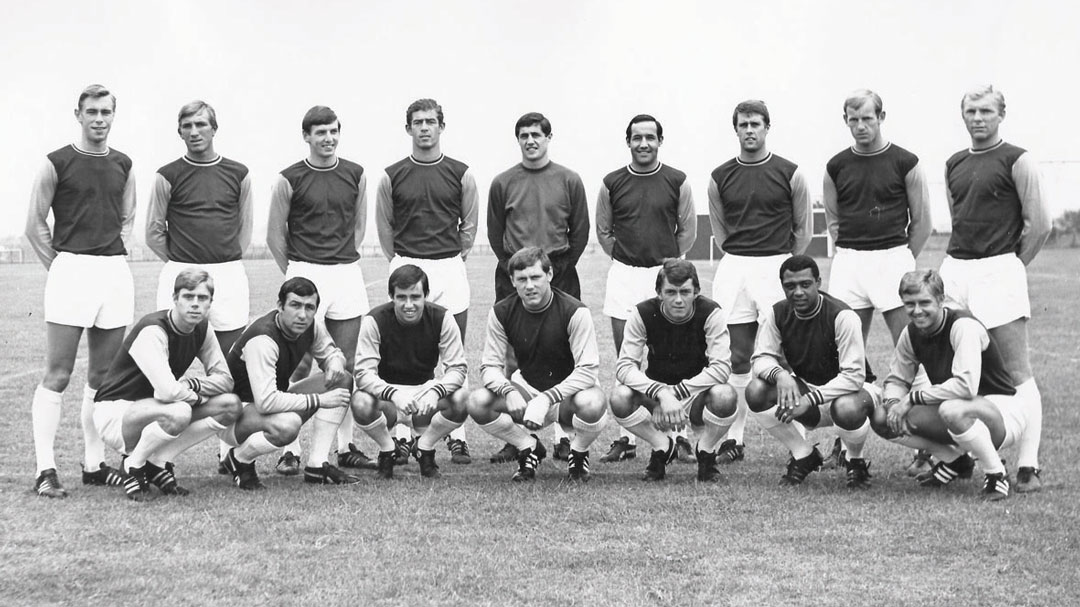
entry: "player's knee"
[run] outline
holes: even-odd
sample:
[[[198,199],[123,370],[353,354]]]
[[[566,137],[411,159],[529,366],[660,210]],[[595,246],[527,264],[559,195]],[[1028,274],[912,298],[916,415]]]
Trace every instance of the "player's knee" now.
[[[221,412],[213,416],[221,424],[227,426],[236,422],[239,418],[243,410],[243,406],[240,398],[235,394],[227,393],[214,397]]]
[[[897,437],[890,428],[887,421],[887,415],[883,407],[876,407],[869,415],[870,426],[873,432],[879,436],[888,440]]]
[[[706,407],[713,415],[723,418],[730,417],[736,413],[737,403],[738,398],[734,388],[727,384],[719,384],[709,389]]]
[[[636,407],[633,405],[633,392],[629,387],[620,384],[615,386],[612,390],[609,396],[609,401],[612,413],[617,417],[624,418],[630,415]]]
[[[478,388],[469,394],[467,400],[467,407],[468,415],[476,422],[480,424],[490,423],[495,418],[493,408],[495,397],[494,393],[485,388]]]
[[[353,393],[350,402],[350,409],[353,417],[356,422],[362,424],[369,424],[376,418],[378,413],[377,400],[369,394],[359,391]]]
[[[286,445],[294,441],[299,434],[300,429],[302,425],[302,421],[299,415],[291,414],[277,414],[269,417],[264,432],[268,440],[273,444],[280,446]]]
[[[62,392],[66,390],[70,382],[72,370],[60,367],[51,367],[47,370],[42,382],[42,386],[47,389],[54,392]]]
[[[952,428],[961,423],[963,419],[969,416],[970,406],[970,401],[959,399],[951,399],[943,402],[939,405],[938,412],[947,427]]]
[[[459,389],[448,397],[448,406],[443,414],[446,418],[456,422],[460,421],[464,422],[468,415],[468,392],[464,389]]]
[[[771,386],[763,380],[756,378],[751,380],[745,389],[745,397],[749,410],[756,412],[761,412],[769,409],[773,404],[770,400],[769,395]]]
[[[589,422],[599,421],[603,416],[607,407],[606,399],[602,390],[598,388],[590,388],[575,395],[574,399],[576,414],[582,419]]]
[[[184,402],[179,403],[173,403],[161,407],[160,415],[158,419],[159,426],[166,432],[173,435],[179,434],[191,423],[191,408]]]
[[[833,401],[831,409],[831,416],[834,423],[841,428],[848,430],[854,430],[859,428],[865,423],[867,416],[862,400],[859,393],[845,395],[839,397]]]

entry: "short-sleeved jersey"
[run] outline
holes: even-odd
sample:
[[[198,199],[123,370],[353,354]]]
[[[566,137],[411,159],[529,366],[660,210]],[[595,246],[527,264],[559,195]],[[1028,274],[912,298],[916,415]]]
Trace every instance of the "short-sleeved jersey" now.
[[[781,344],[784,356],[795,375],[814,385],[824,385],[841,374],[841,364],[836,329],[836,317],[842,311],[851,309],[845,303],[823,292],[819,292],[822,300],[820,310],[810,318],[799,317],[792,304],[785,299],[774,304],[773,311],[775,322],[781,337]],[[871,383],[876,379],[865,362],[865,381]]]
[[[132,166],[131,158],[112,148],[101,154],[82,151],[71,144],[46,155],[56,172],[57,181],[51,207],[54,219],[52,246],[56,251],[87,255],[109,256],[127,254],[121,235],[124,211],[124,192]]]
[[[165,216],[167,222],[166,243],[169,260],[195,264],[230,262],[242,259],[240,237],[242,222],[240,203],[242,184],[248,173],[247,167],[241,163],[222,157],[210,162],[197,162],[184,156],[160,168],[157,172],[169,183],[170,195]]]
[[[909,324],[907,332],[915,357],[923,366],[932,384],[936,385],[944,383],[953,377],[953,362],[955,350],[951,341],[951,334],[953,326],[958,320],[966,318],[977,321],[969,311],[944,308],[944,321],[941,327],[931,334],[925,334]],[[999,349],[992,335],[988,333],[989,345],[982,351],[981,362],[981,372],[978,390],[978,395],[1012,395],[1016,393],[1011,376],[1005,365]]]
[[[208,320],[204,319],[189,334],[181,333],[170,320],[170,310],[166,309],[151,313],[139,320],[128,334],[116,356],[113,360],[102,384],[95,396],[95,402],[119,400],[133,401],[153,397],[155,391],[150,381],[136,363],[130,353],[132,345],[146,327],[160,328],[167,336],[168,365],[175,378],[182,377],[197,357],[208,333]]]
[[[396,254],[421,259],[442,259],[461,255],[463,248],[459,232],[459,225],[463,212],[463,178],[469,167],[464,163],[444,155],[434,162],[423,162],[407,157],[385,168],[390,181],[392,196],[393,247]]]
[[[1009,253],[1019,253],[1024,224],[1021,200],[1012,174],[1013,165],[1027,151],[1003,141],[994,147],[984,150],[961,150],[946,161],[946,185],[951,196],[952,231],[947,250],[948,254],[957,259],[979,259]]]
[[[685,323],[673,323],[662,314],[660,298],[653,298],[639,303],[636,307],[646,329],[646,341],[648,348],[646,377],[672,386],[699,373],[710,363],[708,362],[705,324],[711,314],[720,307],[716,302],[704,296],[698,296],[694,301],[694,313]]]
[[[880,250],[906,245],[908,241],[907,229],[910,219],[906,177],[919,161],[916,155],[890,142],[878,152],[864,153],[848,148],[834,156],[827,164],[826,170],[836,189],[837,223],[837,246],[858,250]]]
[[[561,291],[552,288],[553,297],[550,305],[537,312],[527,310],[518,295],[510,296],[496,303],[493,309],[495,316],[504,329],[508,342],[516,355],[521,374],[530,385],[540,391],[546,391],[563,381],[574,369],[576,364],[570,341],[570,321],[577,310],[584,307],[583,303]]]
[[[364,168],[353,162],[339,158],[333,166],[324,168],[316,167],[304,159],[283,170],[281,174],[288,182],[292,193],[287,221],[287,255],[289,260],[328,265],[352,263],[359,259],[355,234],[357,202],[360,195],[359,186],[364,173]]]
[[[718,243],[725,252],[737,255],[757,257],[790,253],[795,242],[792,180],[799,166],[794,163],[771,152],[765,159],[751,163],[745,162],[736,157],[719,166],[710,175],[717,188],[722,209],[710,208],[710,213],[721,213],[728,230],[724,243]]]
[[[395,316],[393,301],[373,308],[369,314],[375,321],[379,330],[379,355],[378,376],[390,384],[418,385],[434,378],[434,371],[439,361],[440,351],[440,340],[446,309],[434,303],[426,302],[419,322],[409,325],[400,323]]]
[[[302,361],[305,354],[310,351],[315,340],[315,324],[295,339],[288,338],[277,324],[278,310],[273,310],[250,324],[232,346],[226,358],[229,369],[235,381],[234,390],[243,402],[253,402],[254,398],[249,374],[243,355],[244,346],[253,338],[264,335],[273,340],[278,349],[278,357],[275,366],[276,388],[282,392],[288,391],[290,377]]]
[[[626,166],[610,173],[603,178],[603,184],[609,193],[611,212],[611,225],[615,241],[612,250],[612,258],[624,264],[639,267],[651,267],[662,264],[664,259],[681,255],[676,236],[681,188],[686,181],[686,173],[664,164],[659,164],[655,170],[648,173],[639,173]]]

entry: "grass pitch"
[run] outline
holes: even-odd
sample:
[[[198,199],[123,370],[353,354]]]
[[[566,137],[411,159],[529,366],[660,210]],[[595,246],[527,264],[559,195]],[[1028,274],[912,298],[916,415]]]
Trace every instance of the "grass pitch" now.
[[[817,472],[797,489],[776,486],[787,459],[781,447],[750,420],[747,430],[747,460],[725,469],[726,486],[700,486],[693,481],[694,466],[671,464],[667,482],[649,486],[637,480],[648,458],[645,446],[636,460],[609,465],[597,461],[617,432],[612,424],[592,448],[594,480],[583,487],[566,484],[564,467],[546,459],[533,486],[509,483],[514,464],[490,465],[486,457],[500,446],[469,422],[474,464],[455,467],[441,447],[438,456],[444,477],[434,482],[420,478],[415,462],[396,470],[397,480],[383,484],[364,471],[364,482],[354,487],[320,487],[272,474],[272,457],[258,463],[269,490],[253,494],[239,491],[215,473],[216,444],[199,445],[178,462],[179,477],[194,494],[135,505],[116,489],[82,487],[78,473],[82,451],[77,405],[85,376],[85,344],[67,394],[57,449],[60,477],[72,494],[67,500],[46,500],[30,493],[34,464],[28,401],[43,372],[44,330],[40,314],[45,271],[37,264],[1,266],[7,286],[0,298],[3,356],[0,360],[0,395],[8,413],[0,423],[0,604],[490,605],[1068,605],[1080,601],[1080,479],[1074,457],[1080,452],[1080,416],[1071,397],[1080,386],[1074,370],[1080,362],[1080,329],[1075,319],[1080,264],[1074,250],[1045,250],[1028,270],[1034,317],[1030,324],[1032,360],[1044,399],[1043,492],[985,505],[976,498],[981,476],[937,491],[920,489],[902,473],[911,453],[875,437],[867,444],[875,484],[869,491],[847,491],[838,472]],[[466,345],[475,387],[485,318],[492,301],[493,257],[474,256],[468,262],[473,295]],[[593,310],[600,340],[603,387],[612,384],[614,356],[608,320],[600,314],[607,259],[591,252],[579,264],[586,304]],[[271,260],[247,262],[255,317],[272,306],[281,277]],[[137,316],[150,311],[160,263],[132,264],[137,286]],[[889,358],[888,333],[878,317],[867,348],[873,365],[883,375]],[[380,258],[363,260],[371,302],[385,301],[386,264]],[[937,267],[943,253],[928,250],[919,265]],[[707,294],[716,267],[699,263]],[[826,451],[834,435],[826,429],[812,434]]]

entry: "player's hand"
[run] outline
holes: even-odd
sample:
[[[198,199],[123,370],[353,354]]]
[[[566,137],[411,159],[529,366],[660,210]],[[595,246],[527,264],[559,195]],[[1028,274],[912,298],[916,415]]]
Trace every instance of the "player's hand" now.
[[[685,426],[687,421],[686,414],[681,402],[677,399],[671,390],[665,389],[660,392],[658,396],[659,405],[654,409],[653,416],[653,423],[660,431],[680,430]]]
[[[890,430],[897,435],[905,435],[910,433],[906,418],[913,405],[908,397],[905,397],[897,403],[891,406],[887,413],[887,420]]]
[[[800,404],[801,396],[798,385],[793,376],[785,371],[781,371],[776,378],[776,388],[777,408],[776,417],[785,423],[796,416],[791,414]]]
[[[402,411],[408,415],[412,415],[416,413],[415,401],[407,396],[402,390],[399,390],[391,396],[391,401],[399,411]]]
[[[351,379],[350,375],[341,364],[337,363],[336,359],[328,364],[327,368],[324,372],[324,380],[326,386],[335,386],[347,388],[351,387]]]
[[[349,406],[350,400],[350,391],[344,388],[335,388],[319,395],[319,403],[321,408],[340,408]]]
[[[795,406],[788,408],[778,408],[776,416],[782,423],[789,423],[807,412],[811,406],[810,400],[805,396],[800,396]]]
[[[505,398],[507,412],[513,415],[524,412],[527,406],[527,403],[522,395],[514,388]]]
[[[527,402],[523,419],[523,426],[530,430],[538,430],[542,428],[545,417],[546,418],[549,407],[548,398],[542,395],[539,395]]]
[[[410,401],[410,405],[414,408],[412,414],[422,417],[430,414],[437,406],[438,402],[438,398],[436,394],[433,390],[427,390]]]

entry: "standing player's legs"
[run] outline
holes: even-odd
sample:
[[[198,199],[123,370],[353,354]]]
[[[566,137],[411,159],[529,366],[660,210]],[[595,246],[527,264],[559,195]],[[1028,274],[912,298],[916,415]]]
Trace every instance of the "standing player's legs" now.
[[[55,438],[61,420],[62,395],[69,384],[83,328],[46,322],[46,370],[44,378],[35,390],[31,405],[31,416],[37,466],[35,487],[39,495],[50,497],[65,497],[66,492],[55,478]],[[88,456],[104,461],[104,447],[99,438],[95,441],[85,440],[86,451],[91,451]],[[90,407],[83,407],[82,423],[85,429],[87,413],[92,414],[93,408],[92,403]],[[47,470],[53,473],[43,476]]]

